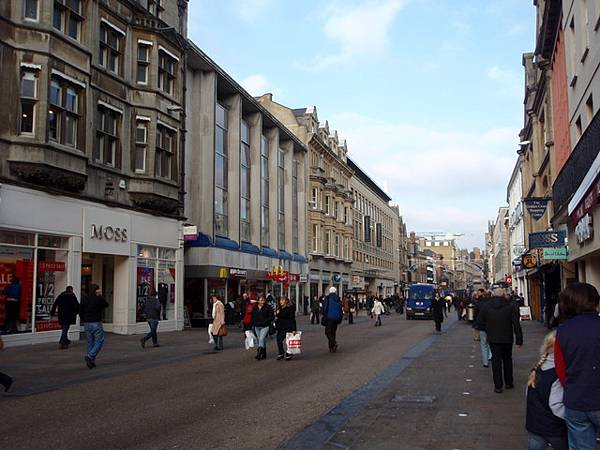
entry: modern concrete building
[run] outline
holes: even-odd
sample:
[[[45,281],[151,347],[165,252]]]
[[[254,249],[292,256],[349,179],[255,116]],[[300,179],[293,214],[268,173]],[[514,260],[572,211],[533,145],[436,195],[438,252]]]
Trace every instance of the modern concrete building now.
[[[103,319],[107,331],[128,335],[148,330],[141,309],[150,289],[156,289],[164,309],[161,331],[183,328],[181,221],[183,217],[183,179],[182,152],[185,136],[181,113],[185,87],[183,43],[187,25],[187,2],[137,2],[125,0],[73,0],[67,1],[9,0],[0,2],[0,91],[4,94],[0,120],[0,289],[17,277],[21,285],[17,332],[3,337],[6,345],[58,340],[58,323],[49,313],[55,297],[71,284],[79,298],[98,284],[109,304]],[[5,296],[0,294],[0,328],[6,329]],[[72,339],[79,338],[79,330],[73,327]]]
[[[351,180],[351,188],[354,199],[354,229],[353,287],[356,293],[363,294],[389,296],[395,293],[398,287],[398,242],[399,216],[397,210],[391,207],[389,203],[391,199],[355,162],[348,158],[348,164],[354,175]]]
[[[331,131],[328,122],[320,123],[316,107],[291,109],[272,100],[272,94],[266,94],[258,98],[259,102],[285,125],[308,148],[308,187],[308,215],[307,219],[309,267],[310,298],[327,294],[328,287],[336,285],[339,294],[345,292],[350,287],[353,249],[353,197],[350,188],[350,183],[353,173],[348,165],[347,158],[348,149],[345,141],[340,141],[337,131]]]
[[[209,316],[208,297],[215,293],[227,302],[235,300],[244,292],[257,294],[272,291],[274,296],[287,295],[298,306],[305,295],[304,285],[308,277],[307,244],[307,186],[308,172],[307,147],[289,129],[190,41],[187,57],[186,127],[188,131],[185,154],[185,164],[187,169],[185,211],[189,224],[196,227],[190,240],[186,241],[185,262],[185,301],[192,323],[203,323]]]

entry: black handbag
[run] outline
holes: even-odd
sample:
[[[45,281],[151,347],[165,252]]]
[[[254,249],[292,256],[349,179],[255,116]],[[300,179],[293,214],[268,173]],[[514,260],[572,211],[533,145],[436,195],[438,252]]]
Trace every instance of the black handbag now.
[[[269,326],[268,333],[269,335],[273,335],[276,334],[277,331],[275,326],[272,322]]]

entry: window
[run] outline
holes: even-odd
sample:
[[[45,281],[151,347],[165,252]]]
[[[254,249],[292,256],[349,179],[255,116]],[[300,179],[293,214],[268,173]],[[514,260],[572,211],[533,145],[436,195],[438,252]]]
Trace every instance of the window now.
[[[100,51],[99,55],[100,59],[99,64],[110,72],[118,75],[121,73],[122,59],[122,50],[125,33],[103,21],[100,27]]]
[[[343,257],[345,259],[349,259],[349,254],[350,256],[349,249],[349,239],[348,237],[344,237]]]
[[[576,126],[576,131],[575,129],[576,135],[576,141],[577,141],[581,138],[582,134],[582,124],[581,117],[578,117],[575,124]]]
[[[162,5],[162,0],[148,0],[148,10],[150,13],[158,18],[161,18],[162,11],[164,11],[164,9]]]
[[[79,101],[78,88],[58,77],[52,77],[50,87],[48,114],[48,135],[50,139],[69,146],[77,147],[78,124],[79,122]]]
[[[348,207],[344,207],[344,213],[343,218],[344,224],[348,225],[349,224],[349,220]]]
[[[31,72],[22,72],[21,77],[20,98],[21,96],[20,105],[21,109],[20,114],[20,133],[25,134],[34,134],[35,108],[37,100],[37,78],[35,73]]]
[[[594,116],[594,109],[593,94],[590,94],[587,101],[586,102],[586,109],[587,113],[588,125],[592,120]]]
[[[298,161],[294,160],[292,166],[292,252],[297,253],[299,249],[299,244],[298,203]]]
[[[335,201],[334,217],[337,221],[339,218],[339,202],[337,201]]]
[[[279,148],[277,161],[278,167],[278,176],[277,180],[278,186],[278,243],[279,249],[285,249],[285,189],[285,155],[283,149]]]
[[[177,63],[176,59],[163,50],[159,50],[159,55],[158,80],[158,85],[159,89],[168,94],[173,94],[174,81],[175,77],[176,63]]]
[[[312,209],[318,209],[319,189],[313,187],[311,191],[311,205]]]
[[[251,187],[250,185],[251,173],[250,169],[251,165],[250,156],[250,132],[249,127],[246,121],[242,120],[241,127],[240,165],[240,241],[251,241],[250,222],[250,200],[251,196],[250,191]]]
[[[264,134],[261,138],[261,164],[260,168],[261,172],[260,174],[261,180],[261,243],[264,247],[269,245],[269,166],[269,143]]]
[[[215,143],[215,215],[214,219],[215,223],[215,234],[223,236],[228,236],[228,171],[228,149],[227,145],[228,127],[228,110],[217,102],[216,108]]]
[[[312,227],[312,252],[317,253],[321,252],[320,251],[320,226],[317,224],[313,224]]]
[[[146,170],[147,144],[148,130],[148,126],[146,121],[137,120],[137,123],[135,133],[135,144],[134,167],[134,171],[137,173],[144,173]]]
[[[328,217],[331,213],[330,200],[331,200],[330,196],[326,195],[325,198],[325,213]]]
[[[94,160],[99,163],[109,166],[119,168],[121,167],[121,154],[119,142],[120,126],[121,114],[100,104],[97,111],[96,138],[96,145],[94,149]]]
[[[327,230],[325,231],[325,235],[324,250],[326,255],[331,255],[331,231]]]
[[[176,131],[165,126],[158,124],[157,127],[155,165],[155,176],[168,179],[175,179],[174,163],[175,159],[174,157],[176,145]]]
[[[335,256],[338,257],[341,255],[339,253],[340,249],[340,238],[339,234],[336,233],[335,236]]]
[[[138,43],[137,62],[137,72],[136,77],[137,83],[142,84],[148,84],[148,74],[149,62],[151,46],[146,43]]]
[[[38,19],[38,0],[25,0],[24,3],[24,17],[25,19],[36,20]]]
[[[74,39],[78,40],[80,35],[80,29],[83,18],[81,14],[81,0],[54,0],[53,19],[53,27]]]

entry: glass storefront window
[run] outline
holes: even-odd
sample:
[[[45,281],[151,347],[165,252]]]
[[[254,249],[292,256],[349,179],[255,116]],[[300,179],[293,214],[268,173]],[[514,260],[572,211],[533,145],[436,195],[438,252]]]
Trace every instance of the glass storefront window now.
[[[33,262],[34,248],[0,246],[0,328],[3,333],[15,333],[30,332],[32,328],[32,308],[33,288],[34,266]]]
[[[153,290],[154,290],[161,304],[161,320],[175,320],[175,315],[176,255],[176,249],[150,247],[148,246],[138,246],[137,282],[136,322],[144,322],[146,318],[143,313],[144,303]]]
[[[9,230],[0,230],[0,243],[16,245],[29,246],[33,247],[35,240],[35,234]]]
[[[45,235],[40,234],[38,237],[38,247],[55,248],[60,248],[64,249],[68,247],[68,237],[57,236]]]

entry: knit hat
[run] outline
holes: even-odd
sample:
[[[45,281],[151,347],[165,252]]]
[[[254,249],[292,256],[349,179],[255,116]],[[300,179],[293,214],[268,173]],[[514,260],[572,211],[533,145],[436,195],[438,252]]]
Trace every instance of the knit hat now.
[[[338,293],[337,292],[337,291],[335,287],[333,286],[332,285],[329,289],[329,293],[332,294]]]

